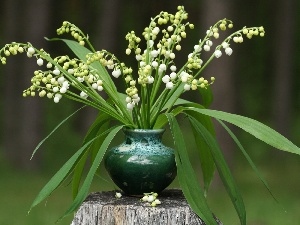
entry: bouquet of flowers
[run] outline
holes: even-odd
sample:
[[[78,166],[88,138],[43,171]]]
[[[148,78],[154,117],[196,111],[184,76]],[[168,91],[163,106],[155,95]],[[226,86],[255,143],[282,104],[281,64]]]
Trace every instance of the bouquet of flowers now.
[[[133,55],[137,63],[137,70],[132,69],[111,53],[105,50],[98,51],[94,49],[87,35],[72,23],[65,21],[57,31],[58,35],[69,34],[76,40],[62,39],[50,39],[63,41],[77,57],[73,58],[67,55],[53,57],[43,49],[37,49],[29,43],[21,43],[13,42],[0,49],[0,57],[2,64],[7,64],[7,57],[21,53],[26,53],[27,57],[34,58],[40,68],[35,71],[31,81],[31,86],[23,92],[23,96],[37,96],[47,98],[58,104],[62,98],[67,98],[98,110],[99,114],[87,133],[82,145],[44,187],[33,202],[32,208],[49,196],[67,177],[72,176],[73,193],[74,201],[65,214],[66,215],[76,210],[88,194],[90,185],[107,148],[118,132],[125,127],[131,129],[155,129],[169,126],[173,137],[179,183],[187,200],[194,211],[208,224],[216,224],[205,197],[214,175],[214,171],[217,169],[235,208],[242,224],[246,224],[246,215],[243,201],[215,137],[214,129],[211,119],[215,118],[228,132],[241,150],[252,167],[257,171],[253,163],[241,144],[235,136],[223,121],[233,124],[259,139],[274,147],[284,151],[300,154],[299,148],[275,131],[255,120],[242,116],[214,110],[208,109],[213,99],[210,87],[215,81],[214,77],[206,78],[201,75],[204,70],[213,59],[226,55],[230,56],[233,52],[232,46],[236,43],[242,43],[244,38],[263,37],[265,32],[263,27],[244,27],[232,33],[221,41],[222,31],[233,29],[233,22],[227,19],[220,20],[208,29],[202,39],[198,41],[182,66],[175,64],[176,56],[180,54],[182,43],[186,37],[188,29],[194,29],[194,25],[188,22],[188,15],[183,6],[178,6],[176,14],[161,12],[153,18],[140,37],[133,31],[129,32],[125,38],[128,42],[128,46],[125,51],[127,55]],[[189,123],[197,145],[195,151],[199,154],[203,175],[204,187],[200,186],[188,157],[187,149],[177,116],[182,114],[186,116],[184,122]],[[201,96],[202,102],[192,102],[182,98],[182,93],[192,91]],[[90,169],[80,187],[80,181],[83,177],[83,168],[89,154],[92,158]],[[122,82],[124,89],[119,91],[114,82]],[[205,62],[203,57],[204,54],[210,54]],[[113,120],[116,125],[107,127]],[[33,152],[35,153],[44,139]],[[267,188],[266,182],[259,176]],[[72,114],[59,125],[63,124]]]

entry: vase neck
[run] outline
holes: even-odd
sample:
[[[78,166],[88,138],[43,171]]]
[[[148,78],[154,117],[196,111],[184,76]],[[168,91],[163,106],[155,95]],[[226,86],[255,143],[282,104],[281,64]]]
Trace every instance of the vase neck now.
[[[160,142],[163,134],[165,130],[163,129],[124,129],[123,131],[126,137],[126,143],[128,144],[132,144],[130,143],[134,142],[151,143]]]

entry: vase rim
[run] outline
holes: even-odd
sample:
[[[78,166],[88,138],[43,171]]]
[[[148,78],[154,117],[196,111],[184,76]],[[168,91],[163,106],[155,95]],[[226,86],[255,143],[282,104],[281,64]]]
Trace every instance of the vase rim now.
[[[154,133],[161,133],[165,131],[166,130],[162,128],[158,129],[147,129],[133,128],[135,129],[128,128],[124,128],[123,131],[125,132],[140,133],[145,133],[149,134]]]

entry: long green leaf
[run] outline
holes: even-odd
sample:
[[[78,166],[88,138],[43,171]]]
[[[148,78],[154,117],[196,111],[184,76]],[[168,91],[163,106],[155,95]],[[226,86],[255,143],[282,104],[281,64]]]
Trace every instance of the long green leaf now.
[[[124,126],[125,125],[119,125],[121,126],[114,127],[109,133],[103,142],[93,162],[85,180],[84,181],[77,195],[72,204],[62,217],[59,219],[61,219],[73,212],[77,209],[84,200],[86,198],[95,173],[96,173],[97,169],[100,164],[107,149],[110,143],[115,136]]]
[[[159,129],[163,127],[168,123],[168,119],[164,114],[160,114],[157,119],[155,124],[154,125],[153,129]],[[173,109],[171,113],[175,116],[182,112],[184,108],[182,107],[178,107],[174,109]]]
[[[217,119],[217,120],[224,128],[235,142],[247,160],[250,165],[257,175],[266,188],[277,203],[278,203],[277,199],[275,197],[271,191],[271,190],[267,182],[260,173],[256,166],[255,165],[251,158],[242,145],[238,139],[226,124],[221,121],[222,120]]]
[[[193,117],[189,116],[192,125],[198,133],[202,135],[203,138],[209,147],[210,149],[222,181],[227,191],[236,210],[242,225],[246,225],[246,213],[245,208],[242,197],[241,196],[238,190],[233,178],[225,160],[221,150],[220,149],[216,141],[216,140],[211,134],[198,120]]]
[[[68,46],[75,54],[78,58],[84,61],[86,61],[86,56],[89,52],[90,53],[92,52],[86,48],[83,46],[82,46],[77,42],[72,40],[64,39],[57,39],[66,43]],[[115,92],[117,92],[116,86],[115,85],[107,71],[99,62],[95,62],[90,65],[94,68],[98,71],[99,71],[103,80],[106,84],[109,84],[109,88],[113,88],[111,89]]]
[[[45,138],[41,141],[39,143],[34,150],[32,154],[31,159],[32,159],[35,154],[40,147],[54,132],[62,125],[70,118],[74,115],[79,111],[85,107],[86,106],[84,106],[80,108],[71,114],[59,123]]]
[[[206,108],[200,104],[199,104],[192,102],[179,98],[174,102],[173,109],[171,112],[175,116],[182,112],[182,111],[186,109],[182,107],[191,107],[202,108]],[[154,129],[161,128],[167,124],[168,120],[165,116],[164,114],[160,114],[155,122],[155,123],[153,127]],[[168,108],[172,106],[170,105],[172,102],[170,98],[169,100],[165,106],[161,111],[162,112]],[[172,99],[176,99],[174,96]]]
[[[202,172],[203,174],[204,188],[205,192],[207,192],[210,185],[214,176],[215,170],[215,164],[208,145],[207,144],[203,139],[203,137],[197,132],[195,130],[192,125],[192,128],[199,154],[200,158]],[[214,126],[210,117],[196,112],[190,111],[185,111],[187,114],[192,116],[196,119],[215,137],[215,131]],[[204,104],[208,106],[211,102],[210,101],[212,100],[210,95],[212,94],[210,88],[206,89],[202,92],[203,96],[202,96]],[[204,106],[196,103],[190,102],[186,102],[188,103],[182,104],[182,107],[193,107],[201,109],[205,108]],[[185,108],[183,108],[184,112]]]
[[[180,99],[179,97],[182,93],[183,88],[184,84],[182,84],[174,91],[176,92],[171,91],[168,95],[167,99],[168,99],[162,108],[161,111],[163,111],[174,106],[184,104],[190,102],[184,99]]]
[[[185,143],[184,142],[183,135],[181,131],[177,121],[173,114],[169,113],[166,115],[168,119],[174,142],[175,148],[175,155],[177,167],[178,175],[178,179],[184,195],[194,212],[207,224],[214,225],[218,225],[214,219],[211,211],[205,199],[203,191],[200,186],[198,182],[188,156]]]
[[[90,66],[97,70],[100,74],[101,78],[104,83],[103,87],[110,98],[114,100],[119,100],[118,95],[117,89],[113,81],[107,71],[100,62],[93,62]],[[84,61],[86,61],[86,55],[92,52],[83,46],[81,46],[78,42],[66,39],[56,39],[62,41],[66,43],[70,49],[74,52],[77,57]],[[121,108],[123,113],[124,113],[128,112],[126,108],[122,107],[123,106],[122,102],[119,101],[115,103]]]
[[[69,173],[76,163],[78,159],[92,142],[94,139],[92,139],[84,145],[67,161],[61,168],[48,182],[42,189],[34,200],[31,206],[29,211],[35,206],[41,202],[49,196],[61,183]],[[97,137],[94,138],[96,139]]]
[[[201,166],[203,175],[205,193],[207,192],[210,185],[214,176],[215,168],[214,162],[209,149],[205,142],[203,141],[201,136],[197,135],[197,133],[193,132],[195,137],[195,140],[200,157]],[[202,105],[183,100],[179,99],[178,99],[176,103],[179,106],[174,109],[173,109],[171,113],[175,116],[179,114],[185,110],[185,107],[189,107],[204,108]],[[188,111],[185,112],[189,114],[190,114],[202,121],[202,122],[210,131],[213,135],[215,135],[214,128],[211,120],[208,116],[200,114],[196,112]],[[164,126],[167,122],[167,116],[166,118],[164,114],[161,114],[158,118],[154,126],[154,128],[160,128]]]
[[[215,165],[214,160],[211,154],[210,149],[206,142],[204,140],[202,136],[197,132],[196,131],[192,125],[193,134],[197,148],[198,155],[199,153],[201,166],[203,177],[205,194],[207,192],[212,181],[215,173]],[[191,111],[187,111],[186,113],[199,121],[201,121],[202,125],[211,133],[211,135],[215,137],[215,132],[213,124],[210,117]],[[202,106],[201,105],[197,106],[202,108]]]
[[[103,135],[105,136],[102,136],[98,138],[94,141],[90,147],[91,157],[92,162],[94,161],[99,149],[99,147],[103,142],[107,135]],[[112,121],[105,121],[102,125],[98,132],[98,134],[100,134],[104,132],[109,129],[110,125],[110,122]]]
[[[72,189],[73,199],[76,199],[75,198],[78,193],[78,191],[83,172],[85,164],[89,154],[93,155],[92,156],[92,162],[94,159],[94,152],[96,148],[99,149],[98,147],[103,141],[105,137],[106,139],[106,135],[102,135],[100,134],[104,134],[107,129],[108,131],[108,126],[103,126],[107,121],[111,121],[113,118],[109,115],[105,113],[101,112],[100,112],[97,117],[93,124],[90,127],[84,139],[83,144],[84,144],[92,139],[94,139],[94,137],[99,137],[93,141],[88,150],[80,159],[74,170],[72,182]]]
[[[113,119],[113,117],[108,114],[101,112],[100,111],[97,117],[93,123],[89,128],[84,139],[83,144],[88,141],[92,139],[96,136],[97,136],[99,130],[103,124],[104,123],[109,120],[112,121]]]
[[[99,141],[100,138],[103,142],[103,138],[107,137],[106,136],[106,135],[101,135],[102,133],[104,134],[108,127],[106,126],[102,128],[104,123],[110,119],[111,120],[112,120],[111,116],[102,112],[100,112],[97,117],[93,124],[90,127],[84,139],[83,144],[83,145],[87,142],[97,137],[90,146],[88,150],[85,154],[83,154],[81,158],[78,161],[73,173],[72,184],[72,191],[73,199],[76,197],[82,176],[85,164],[89,154],[95,148],[92,146],[96,145],[94,143]]]
[[[198,88],[198,90],[202,98],[202,105],[206,108],[208,108],[211,104],[213,101],[213,93],[209,85],[207,88]]]
[[[190,110],[198,112],[202,114],[216,118],[227,122],[235,125],[240,128],[249,133],[260,140],[280,150],[300,155],[300,148],[298,147],[289,140],[274,130],[258,121],[242,116],[238,115],[214,110],[202,109],[190,107],[185,110]]]
[[[82,176],[84,169],[85,165],[89,155],[89,151],[87,150],[80,158],[79,156],[78,162],[75,167],[74,170],[72,178],[72,197],[74,200],[77,194],[78,194],[78,190]]]
[[[99,123],[95,126],[93,130],[97,129],[97,133],[94,134],[94,137],[99,137],[95,139],[94,140],[89,147],[88,151],[81,157],[79,161],[74,170],[72,182],[72,187],[73,199],[76,199],[75,198],[78,193],[78,191],[83,172],[85,164],[89,153],[91,156],[92,163],[94,160],[96,155],[99,148],[106,137],[108,133],[104,131],[107,131],[109,127],[109,121],[108,123],[109,116],[101,113],[101,121],[98,116],[98,119],[95,121]],[[85,139],[84,143],[91,138],[87,137],[89,139]],[[92,133],[94,133],[95,132],[91,131],[88,136]]]
[[[88,60],[86,58],[86,56],[87,54],[92,53],[89,49],[85,47],[80,45],[78,42],[71,40],[66,39],[54,38],[50,39],[46,38],[46,40],[51,41],[63,41],[73,52],[78,58],[84,61]],[[93,63],[92,65],[103,75],[105,76],[105,81],[110,84],[113,83],[113,82],[108,74],[106,69],[99,63]],[[112,89],[113,87],[116,92],[116,88],[115,85],[111,85]]]
[[[124,104],[125,98],[124,100],[119,98],[119,94],[115,85],[110,75],[101,63],[97,61],[98,62],[94,62],[89,66],[92,68],[98,71],[104,84],[103,87],[105,91],[109,97],[110,98],[114,100],[114,105],[115,103],[122,112],[124,118],[125,117],[127,121],[131,121],[131,118],[127,109],[125,105]],[[55,38],[51,39],[47,39],[47,40],[52,41],[63,41],[73,52],[78,58],[84,61],[87,61],[86,56],[88,53],[92,53],[90,50],[85,47],[80,45],[78,42],[72,40],[64,39]],[[103,103],[101,104],[105,104],[105,106],[109,108],[108,104]],[[119,120],[122,121],[122,119]]]
[[[127,106],[124,106],[123,102],[125,102],[125,98],[124,97],[124,101],[121,101],[118,95],[117,89],[110,75],[100,62],[93,62],[90,66],[98,71],[104,84],[103,86],[105,91],[110,98],[114,100],[116,105],[122,110],[122,113],[128,117],[128,111],[126,107]],[[73,41],[65,39],[61,40],[66,43],[71,50],[81,59],[85,61],[86,60],[86,56],[89,52],[89,50],[82,46],[78,44],[78,42]]]

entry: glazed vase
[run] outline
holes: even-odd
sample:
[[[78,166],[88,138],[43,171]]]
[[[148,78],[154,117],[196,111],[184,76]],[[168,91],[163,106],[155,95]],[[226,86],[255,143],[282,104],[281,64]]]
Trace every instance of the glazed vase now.
[[[160,192],[170,185],[176,176],[176,167],[174,151],[173,149],[164,145],[161,140],[165,129],[124,129],[125,138],[124,142],[117,146],[110,149],[107,153],[105,159],[105,167],[114,183],[126,194],[140,196],[144,193],[154,192],[158,193]]]

